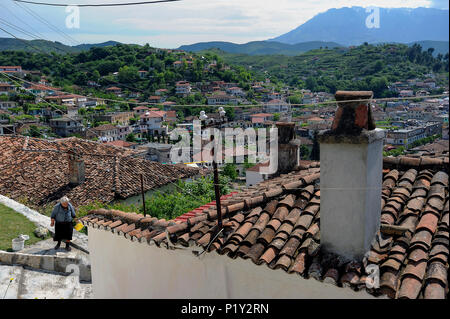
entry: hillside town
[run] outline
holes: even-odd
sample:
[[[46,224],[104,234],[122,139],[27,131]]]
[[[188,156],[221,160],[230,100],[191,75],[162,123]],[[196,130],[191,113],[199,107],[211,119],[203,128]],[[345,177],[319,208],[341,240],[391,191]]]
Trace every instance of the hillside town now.
[[[303,307],[298,299],[434,299],[449,300],[449,86],[448,5],[442,1],[426,1],[382,7],[346,7],[344,3],[286,1],[270,2],[157,0],[137,2],[88,0],[75,6],[53,2],[10,0],[0,2],[0,299],[146,299],[144,309],[160,309],[168,318],[245,317],[253,313],[262,318],[287,318],[315,305]],[[89,310],[63,302],[64,312],[76,310],[85,313]],[[48,314],[57,314],[51,303]],[[11,306],[17,315],[20,304]],[[383,313],[392,314],[383,303]],[[364,310],[381,309],[379,304]],[[292,30],[299,19],[304,22]],[[275,299],[292,300],[279,303]]]
[[[292,87],[276,87],[270,80],[241,84],[222,81],[200,82],[176,81],[174,86],[156,90],[144,95],[118,83],[102,87],[90,80],[86,84],[114,97],[109,99],[95,96],[69,93],[53,86],[39,70],[23,70],[21,66],[0,66],[0,70],[4,75],[0,84],[0,135],[23,135],[45,138],[49,140],[74,136],[116,146],[139,150],[142,157],[163,163],[170,163],[169,153],[176,141],[170,139],[172,132],[178,128],[192,129],[192,121],[200,117],[191,111],[206,110],[210,120],[217,119],[216,108],[222,106],[227,110],[227,123],[221,127],[240,128],[271,128],[278,121],[295,123],[295,131],[301,141],[302,160],[318,160],[315,137],[319,131],[329,129],[336,111],[333,94]],[[409,79],[404,82],[391,83],[388,87],[399,98],[372,100],[372,113],[377,126],[387,131],[384,146],[384,155],[421,154],[440,154],[448,152],[448,119],[449,103],[448,97],[428,97],[436,88],[448,93],[448,86],[440,88],[434,74],[430,73],[420,78]],[[194,58],[186,52],[176,52],[182,57],[173,63],[173,68],[191,67]],[[207,102],[203,107],[177,104],[177,99],[193,97]],[[194,153],[189,162],[198,167],[206,167]],[[215,60],[205,66],[205,71],[218,66]],[[31,75],[41,78],[37,83],[25,80]],[[149,71],[141,70],[138,75],[144,79]],[[239,169],[240,176],[245,176],[245,169]],[[230,69],[224,64],[222,69]],[[117,73],[113,75],[119,81]]]

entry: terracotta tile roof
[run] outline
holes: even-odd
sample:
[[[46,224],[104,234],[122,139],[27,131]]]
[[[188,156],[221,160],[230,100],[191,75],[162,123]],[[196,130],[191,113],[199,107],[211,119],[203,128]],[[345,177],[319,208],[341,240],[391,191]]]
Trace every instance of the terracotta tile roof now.
[[[150,110],[144,114],[141,115],[140,118],[163,118],[166,113],[165,111],[150,111]]]
[[[252,117],[252,123],[263,123],[265,122],[264,117]]]
[[[113,141],[105,143],[106,145],[110,145],[120,147],[127,148],[138,144],[134,142],[129,142],[121,140],[115,140],[117,141]]]
[[[82,205],[96,201],[109,202],[116,198],[125,198],[140,193],[140,173],[144,173],[144,189],[148,190],[160,187],[169,183],[198,174],[198,169],[192,168],[182,165],[166,165],[131,156],[138,153],[134,150],[104,144],[97,142],[74,138],[58,139],[53,142],[41,139],[29,138],[22,136],[0,136],[0,194],[7,196],[14,199],[26,198],[29,203],[40,206],[58,199],[63,195],[67,195],[75,205]],[[68,156],[67,151],[74,151],[80,155],[85,163],[85,182],[77,186],[69,186]]]
[[[448,298],[449,209],[448,178],[448,160],[428,158],[413,159],[406,157],[384,159],[381,225],[371,248],[364,260],[346,262],[337,256],[324,253],[320,245],[320,170],[317,162],[304,162],[298,170],[261,183],[224,199],[222,212],[224,229],[221,235],[215,238],[217,213],[214,203],[207,204],[187,214],[180,220],[168,221],[115,211],[94,210],[82,220],[84,224],[109,230],[132,240],[168,248],[176,246],[195,247],[230,257],[248,259],[257,265],[264,265],[272,269],[282,269],[286,272],[356,290],[364,289],[376,296],[384,294],[393,298]],[[380,288],[368,288],[366,285],[368,264],[380,266]]]
[[[170,110],[172,111],[166,111],[167,118],[168,117],[177,117],[177,112],[174,110]]]
[[[99,131],[108,131],[117,129],[117,127],[111,124],[105,124],[95,127],[93,127],[92,130]]]
[[[133,110],[137,111],[138,110],[148,110],[149,108],[145,106],[136,106],[138,107],[134,107]]]
[[[441,139],[442,140],[437,140],[432,143],[431,143],[421,146],[416,147],[410,150],[424,153],[428,153],[429,154],[424,154],[425,156],[433,154],[447,154],[448,157],[449,149],[449,142],[450,141]]]
[[[258,114],[253,114],[249,116],[251,117],[271,117],[274,115],[270,113],[256,113]]]

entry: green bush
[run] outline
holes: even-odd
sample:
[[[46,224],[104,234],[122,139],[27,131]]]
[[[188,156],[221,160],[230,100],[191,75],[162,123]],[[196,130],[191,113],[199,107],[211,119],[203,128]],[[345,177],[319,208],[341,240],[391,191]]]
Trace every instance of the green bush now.
[[[176,190],[169,193],[158,191],[147,197],[145,201],[146,205],[146,212],[149,216],[170,220],[201,206],[215,200],[215,196],[214,185],[212,176],[200,178],[196,180],[187,182],[179,181],[176,185]],[[82,217],[86,215],[91,211],[99,208],[112,209],[128,212],[144,213],[142,205],[131,205],[122,203],[106,204],[99,202],[95,202],[88,205],[81,206],[77,208],[77,217]],[[229,178],[225,176],[219,176],[220,194],[223,195],[230,193],[230,189],[228,186]]]

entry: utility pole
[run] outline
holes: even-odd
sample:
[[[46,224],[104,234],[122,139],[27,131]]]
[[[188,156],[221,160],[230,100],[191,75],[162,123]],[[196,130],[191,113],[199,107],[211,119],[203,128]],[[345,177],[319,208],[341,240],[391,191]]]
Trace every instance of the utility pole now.
[[[141,191],[143,207],[144,217],[146,216],[145,198],[144,191],[143,175],[141,172],[140,176],[141,186]]]
[[[221,194],[220,196],[219,180],[219,176],[217,164],[216,159],[216,155],[213,147],[213,160],[212,162],[214,174],[214,183],[215,195],[216,207],[218,215],[218,230],[222,229],[222,223],[221,204],[220,200]],[[212,133],[210,138],[211,142],[214,141],[214,136]]]
[[[222,215],[220,197],[221,197],[220,190],[218,167],[217,166],[215,149],[213,144],[213,150],[212,148],[213,156],[212,162],[214,177],[214,183],[215,195],[216,207],[218,219],[218,224],[217,231],[221,230],[223,226],[222,219]],[[200,111],[200,118],[202,125],[202,127],[207,128],[213,128],[215,127],[214,123],[210,125],[206,126],[205,121],[207,117],[204,111]],[[221,124],[225,122],[225,112],[222,106],[221,108],[220,106],[219,111],[220,116],[219,129]],[[214,142],[214,131],[210,135],[210,142]]]

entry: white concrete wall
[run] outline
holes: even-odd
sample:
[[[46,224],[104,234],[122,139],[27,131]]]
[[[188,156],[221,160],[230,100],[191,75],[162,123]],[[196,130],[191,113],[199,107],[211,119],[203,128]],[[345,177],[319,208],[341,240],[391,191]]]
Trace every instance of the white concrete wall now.
[[[89,227],[89,244],[94,298],[243,298],[375,298],[364,291],[356,292],[348,288],[340,288],[333,285],[325,284],[313,279],[306,280],[295,274],[288,274],[281,270],[271,270],[266,265],[258,266],[249,260],[244,260],[239,258],[234,260],[226,256],[221,256],[216,253],[205,253],[201,258],[194,256],[190,250],[171,250],[134,242],[108,231],[96,229]]]
[[[325,249],[351,259],[361,259],[370,248],[371,243],[379,227],[381,210],[382,160],[383,139],[379,139],[371,143],[352,144],[340,143],[320,143],[320,152],[321,174],[320,180],[321,196],[320,210],[321,214],[321,243]]]
[[[252,186],[264,181],[264,179],[263,174],[262,174],[258,172],[246,170],[246,186]]]

